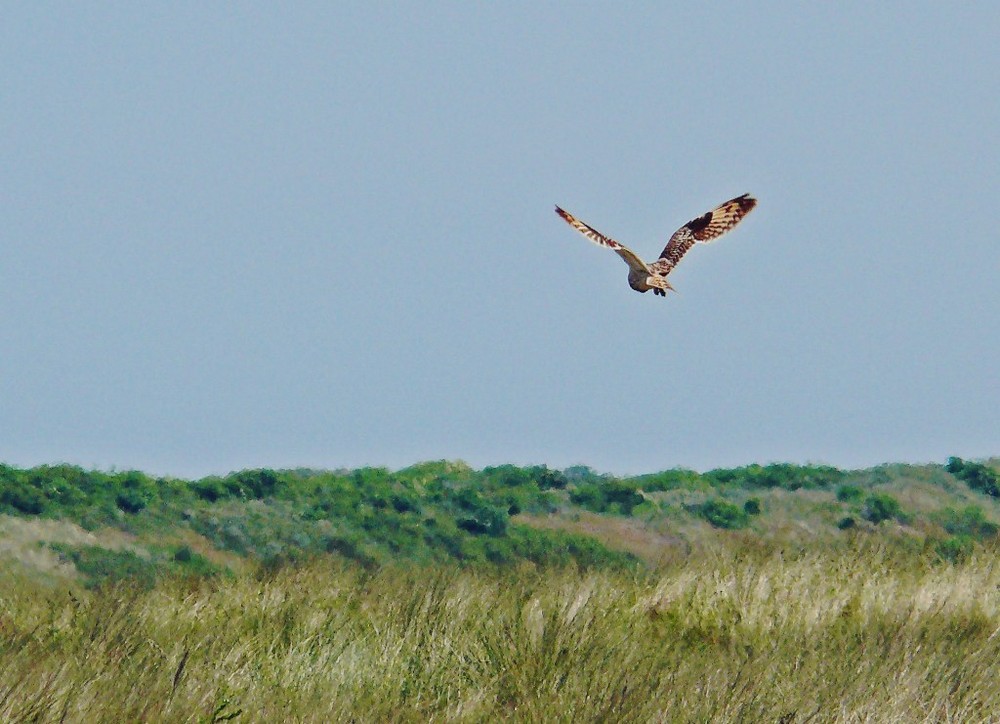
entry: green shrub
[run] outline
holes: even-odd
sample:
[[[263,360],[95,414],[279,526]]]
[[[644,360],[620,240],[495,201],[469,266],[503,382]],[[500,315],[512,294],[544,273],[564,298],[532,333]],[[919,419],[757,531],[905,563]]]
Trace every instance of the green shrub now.
[[[221,479],[214,477],[210,477],[196,481],[191,484],[192,489],[198,497],[211,503],[213,503],[227,496],[227,491]]]
[[[275,495],[278,490],[280,482],[278,475],[272,470],[267,469],[241,471],[226,478],[225,483],[232,494],[247,498],[260,499]]]
[[[512,487],[525,486],[532,483],[531,473],[529,471],[510,464],[499,466],[485,468],[482,472],[486,485],[490,487]]]
[[[863,517],[873,523],[877,524],[889,520],[894,519],[901,523],[907,522],[907,518],[904,514],[898,501],[890,495],[882,493],[873,493],[866,499],[863,513]]]
[[[963,460],[957,457],[950,457],[946,466],[946,470],[965,482],[969,488],[993,497],[1000,497],[1000,474],[983,464]]]
[[[826,488],[838,482],[845,476],[844,472],[830,466],[802,466],[784,463],[778,463],[765,466],[753,465],[731,469],[718,469],[707,472],[702,476],[714,484],[744,488],[781,488],[794,491],[803,488]]]
[[[141,512],[148,505],[147,496],[140,491],[136,490],[126,490],[116,495],[116,504],[118,508],[127,513],[134,514]]]
[[[503,510],[484,505],[473,510],[473,516],[459,519],[457,523],[458,527],[475,535],[485,534],[496,537],[502,536],[506,533],[509,519],[508,514]]]
[[[958,536],[965,536],[970,538],[987,539],[995,537],[1000,529],[997,524],[987,520],[982,509],[976,505],[970,505],[958,510],[951,508],[946,508],[932,515],[932,519],[939,524],[950,534]]]
[[[419,513],[421,509],[418,498],[413,494],[396,493],[391,496],[390,502],[394,510],[399,513]]]
[[[946,561],[957,563],[965,561],[970,557],[974,550],[975,544],[971,537],[964,535],[954,535],[936,542],[935,551],[940,558]]]
[[[179,548],[175,553],[173,557],[175,562],[184,563],[190,562],[194,554],[190,547],[185,545]]]
[[[620,514],[628,516],[632,514],[634,508],[642,503],[644,499],[634,483],[612,479],[602,483],[586,483],[580,485],[570,493],[570,500],[574,503],[589,510],[600,513]]]
[[[525,559],[544,566],[565,566],[572,563],[584,569],[601,567],[620,568],[633,568],[639,561],[631,554],[609,549],[597,540],[589,536],[561,531],[550,531],[534,529],[527,526],[512,526],[509,539],[511,552],[518,558]]]
[[[65,559],[71,561],[78,571],[85,576],[87,588],[92,588],[127,581],[141,589],[150,590],[156,583],[158,576],[158,566],[152,561],[141,557],[131,550],[112,550],[97,546],[86,546],[79,548],[72,548],[68,546],[54,544],[50,546]]]
[[[761,503],[760,499],[756,497],[753,497],[746,500],[743,507],[744,511],[749,515],[753,516],[761,514]]]
[[[554,489],[561,490],[566,488],[568,481],[566,477],[563,473],[556,470],[551,470],[544,466],[539,466],[532,469],[532,476],[535,483],[540,490],[547,490]]]
[[[324,480],[311,497],[312,503],[305,515],[311,519],[345,518],[350,519],[356,518],[358,509],[362,499],[361,493],[351,481],[339,478]]]
[[[649,520],[658,515],[660,507],[654,500],[644,500],[643,502],[631,509],[631,515],[640,519]]]
[[[45,496],[38,488],[18,481],[14,483],[6,485],[0,493],[0,505],[11,509],[15,512],[31,515],[39,515],[45,512],[47,502]]]
[[[605,506],[604,498],[599,485],[591,483],[577,485],[575,489],[570,492],[570,501],[576,505],[597,512],[601,512]]]
[[[602,493],[607,505],[607,510],[628,516],[632,514],[633,509],[644,501],[643,497],[638,491],[636,485],[623,481],[612,481],[602,486]]]
[[[649,492],[667,491],[678,489],[700,489],[704,487],[705,483],[697,472],[680,468],[676,468],[632,479],[643,490]]]
[[[726,529],[739,529],[747,526],[749,522],[749,516],[744,509],[730,502],[720,499],[712,499],[697,507],[697,513],[714,527]]]
[[[859,503],[864,497],[864,490],[858,486],[849,484],[845,484],[838,487],[836,493],[837,500],[847,503]]]

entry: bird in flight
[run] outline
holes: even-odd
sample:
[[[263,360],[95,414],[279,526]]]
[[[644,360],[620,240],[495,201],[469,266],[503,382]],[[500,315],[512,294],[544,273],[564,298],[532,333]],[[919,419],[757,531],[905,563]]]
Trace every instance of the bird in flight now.
[[[625,261],[629,268],[628,282],[632,289],[644,293],[652,289],[655,295],[666,296],[666,290],[674,290],[666,278],[684,255],[696,242],[706,243],[724,234],[738,224],[757,204],[756,198],[743,194],[694,219],[681,227],[673,234],[657,260],[648,265],[631,250],[613,239],[602,234],[556,205],[555,210],[560,217],[593,242],[614,250]]]

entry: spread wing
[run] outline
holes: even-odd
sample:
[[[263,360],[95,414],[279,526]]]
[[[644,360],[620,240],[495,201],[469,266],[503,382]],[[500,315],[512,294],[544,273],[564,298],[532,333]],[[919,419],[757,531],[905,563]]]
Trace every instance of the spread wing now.
[[[660,275],[667,275],[695,242],[706,243],[726,233],[742,220],[757,204],[757,200],[746,193],[722,204],[711,211],[685,224],[672,235],[657,261],[650,265],[650,270]]]
[[[596,244],[612,249],[625,261],[632,270],[643,273],[648,274],[650,269],[634,252],[618,242],[602,234],[583,222],[579,220],[561,208],[556,206],[556,213],[574,228]]]

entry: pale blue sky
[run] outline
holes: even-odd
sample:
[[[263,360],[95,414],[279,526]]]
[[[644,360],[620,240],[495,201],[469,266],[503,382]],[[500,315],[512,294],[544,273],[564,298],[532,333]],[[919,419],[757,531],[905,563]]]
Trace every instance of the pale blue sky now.
[[[994,3],[845,3],[833,9],[802,3],[601,4],[91,3],[8,3],[0,27],[0,458],[18,466],[60,461],[189,477],[255,466],[402,466],[427,459],[463,459],[475,466],[504,463],[584,464],[625,475],[683,465],[700,469],[767,461],[824,462],[846,467],[1000,454],[1000,60],[1000,11]],[[650,258],[686,220],[743,191],[759,197],[759,208],[729,236],[693,250],[670,278],[680,293],[663,299],[630,291],[622,261],[571,231],[551,210],[559,205]]]

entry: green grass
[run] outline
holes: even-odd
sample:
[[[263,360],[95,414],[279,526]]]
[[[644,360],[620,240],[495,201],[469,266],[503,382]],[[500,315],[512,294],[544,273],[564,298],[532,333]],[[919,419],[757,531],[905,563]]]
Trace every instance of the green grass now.
[[[995,565],[1000,527],[997,463],[952,460],[945,465],[886,465],[859,471],[782,464],[700,472],[679,469],[621,480],[580,466],[563,471],[503,466],[476,471],[461,463],[425,463],[394,472],[377,467],[350,471],[254,470],[194,481],[151,478],[139,472],[105,473],[61,465],[22,470],[0,464],[0,721],[899,721],[1000,721],[1000,572]]]
[[[689,558],[657,573],[564,568],[386,567],[373,571],[324,559],[250,575],[210,580],[168,577],[151,588],[117,584],[92,591],[49,587],[13,574],[0,578],[0,720],[7,721],[340,721],[990,721],[1000,716],[1000,573],[991,551],[951,564],[929,556],[914,556],[858,538],[840,549],[791,555],[763,547],[722,549]]]

